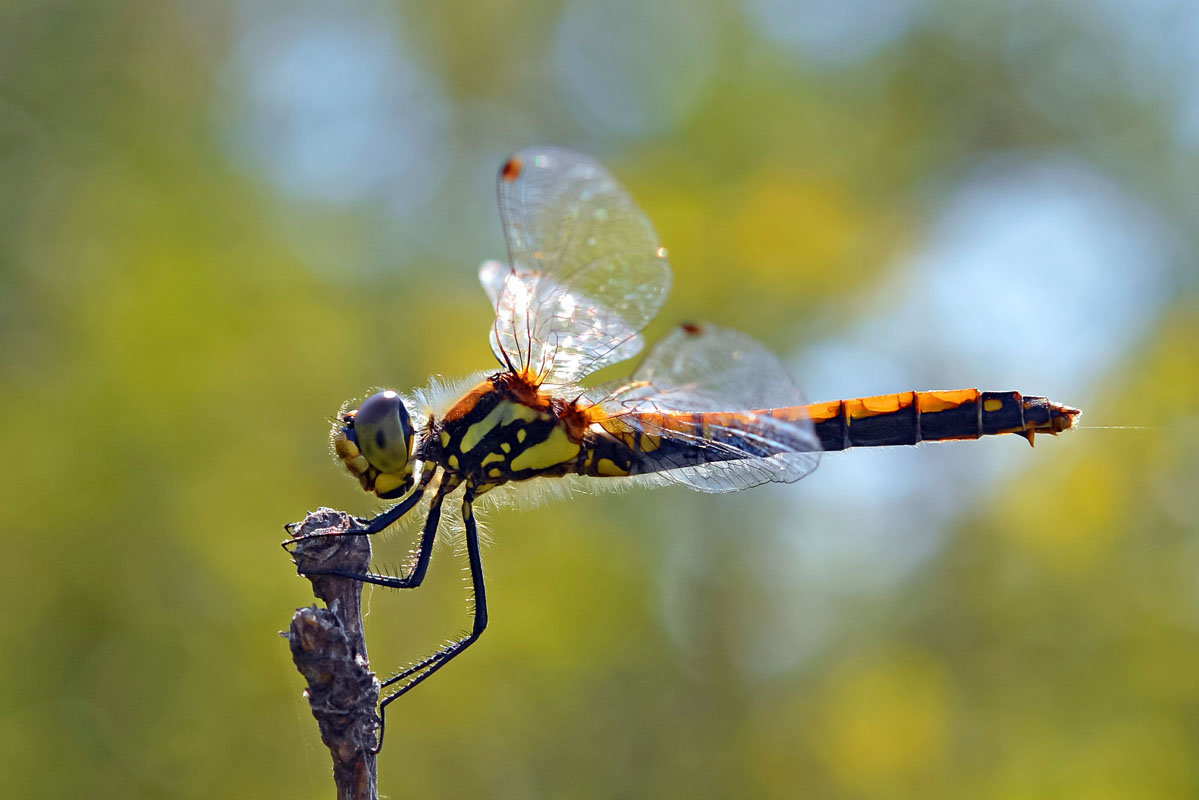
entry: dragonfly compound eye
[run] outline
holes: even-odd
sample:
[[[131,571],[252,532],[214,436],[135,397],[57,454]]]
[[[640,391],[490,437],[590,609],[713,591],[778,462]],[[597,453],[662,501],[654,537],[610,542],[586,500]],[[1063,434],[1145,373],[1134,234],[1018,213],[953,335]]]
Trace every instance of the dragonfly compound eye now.
[[[408,465],[413,437],[413,430],[408,412],[399,396],[394,391],[383,391],[370,396],[362,403],[354,417],[353,424],[358,446],[370,464],[382,473],[403,473]]]

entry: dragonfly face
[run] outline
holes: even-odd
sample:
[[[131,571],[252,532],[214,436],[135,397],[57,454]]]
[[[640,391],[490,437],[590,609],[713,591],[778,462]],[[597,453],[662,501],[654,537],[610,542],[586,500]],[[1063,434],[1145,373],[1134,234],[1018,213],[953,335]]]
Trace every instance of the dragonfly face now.
[[[510,158],[498,172],[497,191],[508,260],[484,262],[479,278],[495,312],[489,340],[501,370],[442,404],[424,403],[413,418],[396,392],[379,392],[339,417],[331,436],[336,455],[367,492],[401,502],[348,534],[373,534],[387,528],[429,495],[422,537],[407,575],[347,575],[388,588],[413,588],[424,580],[444,501],[459,490],[475,604],[472,633],[382,683],[399,686],[381,702],[383,707],[422,681],[477,639],[488,621],[473,502],[504,483],[571,478],[602,486],[631,482],[681,484],[704,492],[727,492],[771,482],[794,482],[813,471],[823,450],[898,445],[1015,433],[1032,442],[1034,433],[1055,434],[1070,427],[1079,412],[1041,397],[974,390],[913,392],[808,405],[776,356],[746,335],[709,324],[682,324],[651,349],[627,378],[585,387],[581,382],[593,372],[636,356],[644,346],[640,333],[664,301],[672,277],[666,254],[647,218],[615,179],[594,160],[565,150],[533,147]]]

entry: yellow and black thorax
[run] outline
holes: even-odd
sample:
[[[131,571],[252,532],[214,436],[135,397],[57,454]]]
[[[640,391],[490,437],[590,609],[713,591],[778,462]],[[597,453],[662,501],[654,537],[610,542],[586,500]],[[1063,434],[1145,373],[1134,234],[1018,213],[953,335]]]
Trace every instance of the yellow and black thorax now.
[[[489,377],[469,392],[432,425],[418,446],[417,455],[421,460],[436,463],[448,472],[482,490],[505,483],[541,476],[558,476],[576,471],[583,451],[587,417],[575,404],[543,393],[514,373],[504,372]]]

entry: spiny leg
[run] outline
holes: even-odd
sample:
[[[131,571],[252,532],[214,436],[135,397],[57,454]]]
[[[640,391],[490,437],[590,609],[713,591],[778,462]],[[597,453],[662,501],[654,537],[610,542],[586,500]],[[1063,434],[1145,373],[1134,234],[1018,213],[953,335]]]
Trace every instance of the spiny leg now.
[[[410,678],[404,685],[383,699],[380,705],[380,729],[376,753],[382,747],[385,724],[385,712],[386,706],[425,680],[476,641],[485,629],[488,619],[485,589],[476,522],[473,513],[472,505],[474,494],[469,485],[463,500],[462,513],[465,527],[467,551],[472,585],[473,613],[473,625],[469,634],[383,682],[381,686],[385,688],[405,679]]]
[[[386,511],[368,520],[353,518],[358,527],[332,533],[316,533],[292,538],[280,544],[288,551],[302,540],[332,535],[371,535],[381,532],[398,521],[419,502],[427,486],[435,474],[435,470],[429,469],[423,473],[419,482],[413,491],[399,503]],[[289,534],[293,533],[296,523],[289,523],[283,526]]]
[[[431,557],[440,518],[443,499],[455,487],[444,483],[438,490],[431,501],[416,555],[411,570],[405,575],[400,577],[370,573],[356,573],[339,570],[311,571],[304,574],[329,574],[391,588],[404,589],[417,587],[423,582]]]

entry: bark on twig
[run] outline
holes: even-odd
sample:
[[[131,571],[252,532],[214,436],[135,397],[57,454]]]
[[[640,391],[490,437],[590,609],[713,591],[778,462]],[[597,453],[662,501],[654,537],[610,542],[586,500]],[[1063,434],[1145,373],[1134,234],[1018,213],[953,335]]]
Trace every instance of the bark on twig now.
[[[295,664],[308,683],[306,695],[319,726],[321,737],[331,752],[338,800],[377,800],[375,744],[379,722],[376,711],[380,685],[369,667],[361,620],[361,584],[355,580],[329,575],[310,575],[315,596],[327,603],[327,609],[315,606],[298,609],[292,619],[289,631],[281,635],[288,639]],[[299,571],[336,569],[357,573],[368,572],[371,556],[369,536],[322,536],[297,542],[291,549]],[[351,518],[342,512],[323,508],[311,513],[295,528],[293,536],[342,532],[350,526]]]

